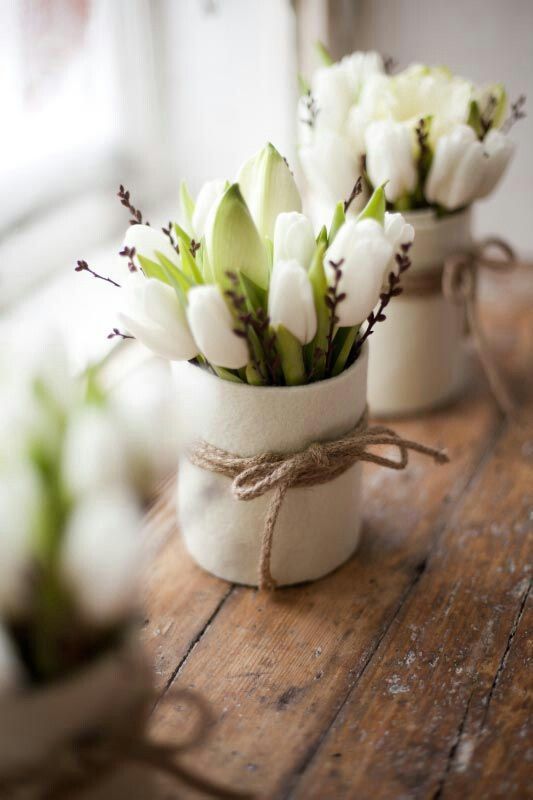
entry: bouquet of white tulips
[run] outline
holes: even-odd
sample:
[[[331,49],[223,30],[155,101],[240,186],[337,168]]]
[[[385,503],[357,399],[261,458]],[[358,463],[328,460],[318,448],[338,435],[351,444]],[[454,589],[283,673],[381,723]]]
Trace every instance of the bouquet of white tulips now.
[[[352,54],[333,64],[322,46],[320,51],[326,63],[316,71],[299,104],[300,159],[311,190],[322,205],[329,206],[346,193],[358,175],[363,174],[367,191],[386,182],[385,193],[390,208],[400,211],[431,207],[444,214],[462,208],[492,192],[503,174],[513,152],[513,145],[507,134],[514,122],[524,116],[524,96],[520,97],[507,113],[507,96],[500,83],[482,87],[453,74],[446,67],[431,67],[415,64],[396,74],[387,74],[381,57],[373,52]],[[364,202],[364,192],[352,208]]]
[[[111,335],[136,338],[158,355],[173,360],[189,360],[212,369],[220,378],[256,385],[299,385],[335,376],[353,363],[375,323],[385,318],[384,309],[392,297],[400,292],[399,275],[410,264],[407,254],[414,232],[399,213],[387,213],[383,186],[378,186],[365,207],[355,219],[345,216],[360,191],[362,181],[354,181],[346,201],[337,203],[329,229],[323,227],[316,236],[311,223],[303,213],[300,195],[285,159],[269,144],[241,167],[235,182],[213,181],[203,186],[195,202],[182,184],[180,219],[159,230],[143,223],[142,213],[132,205],[129,193],[121,186],[119,196],[132,215],[121,253],[127,260],[129,268],[122,283],[121,324]],[[82,260],[76,268],[102,278]]]
[[[19,361],[16,371],[6,365],[0,374],[2,404],[0,466],[0,692],[19,684],[42,684],[63,677],[119,643],[135,614],[134,594],[140,555],[139,544],[140,514],[136,492],[132,489],[125,445],[92,373],[80,382],[70,377],[63,352],[51,341],[42,351],[39,366],[25,370]]]

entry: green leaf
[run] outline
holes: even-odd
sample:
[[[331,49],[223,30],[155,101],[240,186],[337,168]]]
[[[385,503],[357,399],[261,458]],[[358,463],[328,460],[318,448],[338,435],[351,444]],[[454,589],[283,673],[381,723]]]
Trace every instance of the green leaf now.
[[[339,202],[336,206],[334,212],[331,224],[330,229],[328,240],[330,245],[332,243],[338,231],[346,221],[343,202]]]
[[[483,126],[479,106],[476,100],[471,100],[469,109],[469,113],[467,121],[468,125],[473,128],[478,138],[482,138],[483,134]]]
[[[386,207],[386,200],[384,188],[386,184],[385,183],[375,189],[365,207],[359,215],[357,220],[368,219],[373,219],[377,221],[382,225],[384,224],[384,218]]]
[[[167,284],[172,285],[170,280],[165,271],[161,265],[144,256],[137,254],[137,257],[144,273],[147,278],[155,278]]]
[[[243,380],[236,374],[233,371],[210,364],[211,367],[217,376],[224,380],[231,382],[239,383],[243,383]]]
[[[240,285],[245,296],[250,311],[256,311],[260,309],[266,310],[267,305],[268,293],[252,281],[248,276],[241,272],[239,272]]]
[[[322,241],[317,247],[308,274],[312,287],[315,307],[317,315],[317,332],[313,340],[304,347],[305,360],[309,370],[314,363],[316,366],[315,377],[319,378],[323,376],[326,364],[327,337],[329,326],[329,313],[326,303],[326,299],[328,286],[323,263],[326,246]],[[318,359],[315,359],[315,352],[318,347],[322,352]]]
[[[195,285],[200,285],[204,283],[202,275],[191,252],[189,245],[180,237],[178,241],[180,252],[183,273],[191,278],[191,279]]]
[[[156,250],[156,254],[164,270],[171,285],[175,286],[177,284],[186,294],[196,283],[161,253]]]
[[[178,239],[180,238],[186,242],[189,247],[192,241],[191,236],[177,223],[173,224],[174,231]]]
[[[288,330],[283,325],[279,325],[276,329],[276,339],[277,347],[285,380],[288,386],[300,385],[306,383],[306,373],[304,363],[302,346],[297,338]]]
[[[324,66],[330,66],[335,62],[325,46],[320,40],[315,43],[315,49],[321,61]]]
[[[298,73],[298,82],[300,91],[302,95],[308,94],[311,88],[308,82],[302,74],[303,73]]]
[[[359,329],[359,326],[339,329],[335,337],[335,343],[340,334],[342,334],[342,345],[332,368],[331,376],[334,377],[341,373],[345,368],[349,356],[356,341]]]
[[[207,253],[215,280],[222,288],[227,288],[231,285],[227,275],[227,271],[243,272],[262,288],[267,290],[269,282],[269,271],[267,251],[252,218],[242,195],[238,184],[233,184],[226,192],[219,204],[211,228],[207,233]]]
[[[182,214],[185,221],[191,231],[193,230],[192,225],[192,220],[195,208],[195,203],[190,193],[185,181],[182,181],[180,185],[180,202]]]
[[[327,229],[325,225],[323,225],[317,237],[316,241],[318,245],[319,245],[323,244],[327,249],[328,243],[328,236]]]

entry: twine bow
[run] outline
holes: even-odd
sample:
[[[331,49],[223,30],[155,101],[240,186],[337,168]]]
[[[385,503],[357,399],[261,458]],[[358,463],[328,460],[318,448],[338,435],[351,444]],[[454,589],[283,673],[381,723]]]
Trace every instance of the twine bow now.
[[[99,785],[104,779],[126,764],[138,766],[163,773],[172,778],[210,796],[230,800],[243,800],[252,796],[232,790],[216,783],[177,762],[176,756],[202,742],[212,720],[210,710],[200,695],[189,690],[181,689],[166,693],[164,700],[184,700],[194,707],[197,712],[196,724],[187,740],[179,744],[166,744],[150,740],[142,730],[145,723],[145,710],[152,698],[144,694],[129,714],[118,720],[115,724],[59,746],[56,750],[47,754],[40,763],[0,775],[0,797],[10,797],[3,793],[29,788],[39,791],[39,800],[66,800]]]
[[[445,463],[449,460],[447,455],[441,451],[400,437],[395,431],[380,425],[368,427],[368,410],[364,414],[353,429],[338,439],[332,441],[313,443],[301,452],[291,454],[265,453],[250,457],[238,456],[202,441],[196,444],[189,452],[189,460],[198,467],[233,478],[232,493],[237,500],[248,501],[262,496],[272,490],[273,494],[267,509],[262,536],[259,566],[259,588],[273,590],[276,585],[271,573],[271,558],[274,529],[285,494],[291,488],[320,485],[328,482],[341,475],[357,462],[365,461],[396,470],[402,470],[407,466],[409,449],[431,457],[438,463]],[[378,445],[391,445],[398,449],[400,457],[396,460],[370,452],[366,449]]]
[[[516,415],[516,407],[500,375],[484,333],[477,314],[477,290],[479,269],[483,267],[500,272],[508,271],[516,266],[515,253],[509,244],[497,237],[488,237],[477,244],[470,250],[454,254],[447,259],[442,267],[418,273],[407,273],[403,278],[402,284],[405,296],[418,296],[442,292],[448,300],[464,307],[469,329],[474,338],[476,348],[493,396],[500,410],[511,417]],[[499,257],[490,256],[491,251],[499,251]]]

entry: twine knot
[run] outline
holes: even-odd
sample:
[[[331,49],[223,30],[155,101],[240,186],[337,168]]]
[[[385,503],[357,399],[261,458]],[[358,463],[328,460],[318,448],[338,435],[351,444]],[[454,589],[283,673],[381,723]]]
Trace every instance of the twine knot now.
[[[403,470],[407,466],[409,450],[434,458],[435,463],[444,464],[450,459],[440,450],[400,437],[395,431],[380,425],[368,427],[368,408],[352,429],[338,439],[312,443],[300,452],[286,454],[276,453],[263,453],[256,456],[244,457],[233,454],[202,441],[193,446],[189,451],[189,460],[198,467],[232,478],[232,493],[236,500],[248,501],[273,491],[264,522],[259,563],[259,588],[272,590],[276,585],[271,573],[271,557],[274,529],[287,489],[324,484],[338,477],[357,462],[365,461],[396,470]],[[367,449],[377,445],[388,445],[396,447],[400,458],[395,459],[371,452]]]

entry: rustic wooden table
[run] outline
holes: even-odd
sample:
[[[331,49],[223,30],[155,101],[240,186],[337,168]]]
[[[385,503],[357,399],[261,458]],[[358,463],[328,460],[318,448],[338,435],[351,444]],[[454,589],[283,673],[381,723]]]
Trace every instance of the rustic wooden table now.
[[[487,798],[526,798],[533,782],[533,743],[528,725],[532,610],[529,596],[533,521],[533,271],[523,268],[509,278],[484,280],[482,295],[485,326],[494,349],[521,404],[522,426],[511,425],[498,415],[474,360],[472,381],[463,400],[444,410],[394,425],[403,436],[447,448],[452,462],[441,468],[414,454],[405,473],[365,466],[365,523],[361,549],[344,567],[318,582],[269,594],[227,584],[201,571],[188,558],[176,529],[171,486],[163,491],[147,520],[148,548],[155,557],[147,579],[145,639],[155,664],[158,686],[163,695],[172,687],[191,687],[201,692],[213,707],[214,719],[207,740],[182,758],[206,775],[263,798],[334,799]],[[157,705],[152,717],[154,736],[179,742],[193,714],[170,697]],[[201,797],[196,791],[168,787],[164,797]]]

